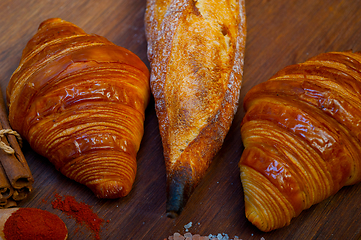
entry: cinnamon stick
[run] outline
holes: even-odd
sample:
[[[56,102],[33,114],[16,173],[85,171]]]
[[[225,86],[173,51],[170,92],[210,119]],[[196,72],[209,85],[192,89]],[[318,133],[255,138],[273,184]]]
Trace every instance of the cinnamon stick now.
[[[27,188],[29,187],[23,187],[25,188],[18,189],[14,189],[13,196],[12,194],[12,199],[16,201],[20,201],[26,198],[27,198],[28,195],[32,189]]]
[[[7,199],[5,204],[4,205],[0,205],[0,209],[12,208],[17,206],[17,202],[14,200],[10,198],[11,199]]]
[[[6,193],[6,182],[10,183],[10,188],[14,188],[13,192],[10,192],[16,201],[24,199],[32,189],[32,185],[34,180],[29,167],[25,158],[21,150],[17,137],[14,135],[16,132],[9,134],[5,134],[1,138],[2,144],[5,146],[0,146],[0,161],[3,171],[6,175],[7,179],[1,174],[1,167],[0,170],[0,190],[3,184]],[[3,97],[1,89],[0,90],[0,132],[3,133],[8,131],[13,132],[9,123],[6,108]],[[14,151],[8,151],[5,147]]]
[[[0,165],[0,201],[2,201],[7,199],[12,196],[12,195],[14,191],[13,187],[11,186],[9,181],[3,168],[1,164]]]

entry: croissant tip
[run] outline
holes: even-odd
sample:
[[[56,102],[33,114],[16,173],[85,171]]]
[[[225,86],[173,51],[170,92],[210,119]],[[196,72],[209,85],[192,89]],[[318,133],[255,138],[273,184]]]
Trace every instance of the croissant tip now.
[[[127,186],[124,182],[114,181],[107,181],[107,182],[91,184],[86,184],[93,192],[98,198],[103,199],[114,199],[121,198],[127,196],[131,189],[131,187],[125,187]]]
[[[60,18],[50,18],[46,20],[45,20],[42,22],[40,24],[38,28],[39,30],[44,27],[48,25],[53,23],[58,22],[65,21]]]

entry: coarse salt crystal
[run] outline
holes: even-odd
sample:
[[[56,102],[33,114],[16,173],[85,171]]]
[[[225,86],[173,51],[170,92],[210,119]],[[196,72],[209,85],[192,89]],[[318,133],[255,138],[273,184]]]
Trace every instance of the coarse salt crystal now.
[[[185,238],[185,237],[178,233],[174,233],[173,235],[173,239],[176,240],[184,240]]]
[[[184,236],[186,238],[191,238],[192,240],[192,234],[190,233],[185,233]]]
[[[190,222],[183,227],[187,229],[192,227],[192,222]]]
[[[192,240],[200,240],[200,235],[199,234],[195,234],[194,236],[193,234]]]
[[[169,236],[168,239],[168,240],[242,240],[243,239],[239,239],[238,236],[235,236],[234,239],[230,239],[227,233],[219,233],[216,235],[209,234],[208,236],[200,236],[200,234],[191,235],[193,234],[189,232],[186,232],[183,237],[180,233],[174,233],[173,236]],[[192,223],[190,223],[185,226],[190,227],[192,226]],[[263,238],[259,239],[262,240],[266,240]],[[167,240],[167,239],[163,239],[166,240]]]

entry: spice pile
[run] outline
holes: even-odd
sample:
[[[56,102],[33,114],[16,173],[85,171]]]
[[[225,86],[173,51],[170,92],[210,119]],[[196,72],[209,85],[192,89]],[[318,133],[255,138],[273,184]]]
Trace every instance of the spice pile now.
[[[55,198],[52,202],[52,208],[60,210],[69,216],[74,218],[79,224],[86,224],[89,229],[94,233],[96,240],[100,240],[101,227],[104,221],[101,217],[100,219],[97,214],[92,211],[89,205],[82,203],[77,202],[73,196],[65,196],[64,199],[59,194],[55,194]]]
[[[12,213],[10,217],[6,221],[4,225],[3,233],[6,240],[48,240],[46,239],[62,240],[66,239],[68,234],[67,229],[63,221],[56,215],[44,210],[32,208],[20,208]]]

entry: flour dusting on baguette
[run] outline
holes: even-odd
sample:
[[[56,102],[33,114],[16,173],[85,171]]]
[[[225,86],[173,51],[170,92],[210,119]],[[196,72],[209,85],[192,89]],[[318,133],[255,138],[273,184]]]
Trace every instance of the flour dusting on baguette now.
[[[176,216],[181,212],[192,192],[204,175],[213,158],[221,147],[237,110],[240,91],[242,81],[246,26],[244,1],[228,0],[219,1],[205,0],[176,0],[170,1],[148,0],[145,20],[148,45],[148,55],[151,65],[151,89],[154,97],[160,132],[162,138],[167,174],[167,211],[170,216]]]

